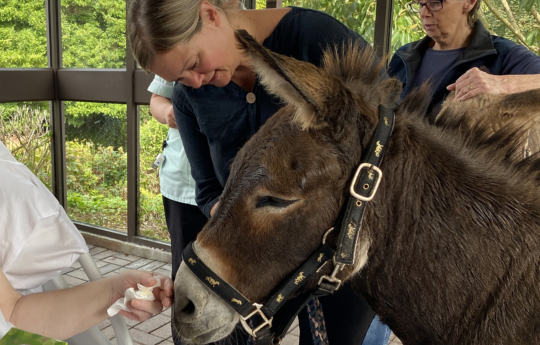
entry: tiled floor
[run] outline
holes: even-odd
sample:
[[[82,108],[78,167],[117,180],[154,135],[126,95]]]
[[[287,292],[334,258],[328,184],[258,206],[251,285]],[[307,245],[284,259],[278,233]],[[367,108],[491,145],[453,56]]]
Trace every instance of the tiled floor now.
[[[89,245],[90,253],[104,276],[114,275],[129,269],[134,269],[150,271],[155,271],[170,277],[171,269],[171,264],[163,262],[126,254],[97,246]],[[170,309],[168,309],[150,319],[144,322],[136,322],[131,320],[125,319],[134,344],[145,345],[173,345],[171,333],[170,316],[171,318]],[[89,282],[79,263],[75,263],[71,268],[65,271],[63,275],[70,286],[74,286]],[[282,345],[297,345],[299,337],[297,323],[294,323],[289,333],[283,340]],[[110,322],[106,320],[97,327],[111,340],[114,345],[118,345],[117,344]],[[392,335],[389,345],[401,345],[399,339]]]

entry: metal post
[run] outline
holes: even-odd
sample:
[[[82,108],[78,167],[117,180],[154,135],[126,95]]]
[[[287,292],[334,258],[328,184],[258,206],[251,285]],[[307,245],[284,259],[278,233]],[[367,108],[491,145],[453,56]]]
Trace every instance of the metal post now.
[[[64,113],[58,95],[58,71],[61,66],[62,45],[61,44],[61,12],[59,0],[46,0],[46,7],[47,35],[47,46],[48,66],[53,70],[54,90],[54,98],[50,103],[50,108],[53,134],[52,149],[52,170],[53,176],[52,181],[53,189],[53,193],[63,207],[67,209],[66,173],[65,136]]]
[[[388,56],[391,51],[392,20],[393,12],[393,0],[377,0],[376,14],[375,31],[374,44],[374,48],[379,58],[384,58]]]
[[[140,149],[139,136],[139,125],[140,119],[137,107],[134,101],[134,85],[136,65],[133,57],[131,53],[131,49],[129,41],[126,34],[126,66],[125,83],[127,110],[127,190],[127,202],[128,206],[127,219],[127,242],[133,242],[133,238],[137,235],[138,227],[139,189],[139,153]],[[130,1],[126,0],[126,14],[129,8]],[[126,24],[126,33],[127,31],[127,22]]]
[[[279,8],[283,7],[282,4],[282,0],[267,0],[266,3],[266,8]]]

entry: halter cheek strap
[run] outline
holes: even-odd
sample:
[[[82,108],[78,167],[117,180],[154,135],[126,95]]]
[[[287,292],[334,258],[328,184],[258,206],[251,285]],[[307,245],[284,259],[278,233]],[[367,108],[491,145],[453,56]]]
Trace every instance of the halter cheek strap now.
[[[325,281],[335,287],[331,292],[340,288],[341,280],[336,278],[337,275],[345,266],[354,264],[355,260],[356,247],[360,228],[367,202],[373,199],[378,189],[382,176],[382,172],[379,167],[381,164],[389,143],[393,129],[395,120],[395,115],[392,109],[380,104],[379,109],[379,123],[372,137],[370,146],[363,155],[363,159],[361,163],[358,167],[350,185],[350,194],[343,217],[337,220],[335,227],[340,230],[337,248],[334,260],[335,266],[333,273],[329,276],[322,276],[320,282]]]

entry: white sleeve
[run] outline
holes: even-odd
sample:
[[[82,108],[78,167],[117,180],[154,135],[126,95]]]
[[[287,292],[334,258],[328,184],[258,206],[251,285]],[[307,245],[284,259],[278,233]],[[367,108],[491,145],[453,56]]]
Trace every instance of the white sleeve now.
[[[86,244],[79,232],[70,220],[64,210],[60,207],[57,213],[49,217],[39,220],[31,234],[26,240],[24,245],[18,256],[9,266],[4,268],[6,276],[14,288],[18,290],[35,289],[69,267],[84,253],[88,251]]]
[[[25,165],[17,162],[4,150],[6,146],[0,145],[0,267],[14,288],[18,290],[32,289],[41,285],[65,269],[69,268],[80,255],[88,251],[85,241],[54,196]]]

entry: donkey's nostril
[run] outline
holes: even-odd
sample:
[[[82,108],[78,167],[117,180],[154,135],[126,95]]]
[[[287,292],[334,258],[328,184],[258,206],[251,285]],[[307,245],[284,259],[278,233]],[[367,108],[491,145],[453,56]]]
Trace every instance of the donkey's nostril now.
[[[195,310],[195,305],[190,301],[188,301],[188,302],[184,307],[182,310],[183,313],[190,314],[194,312]]]

